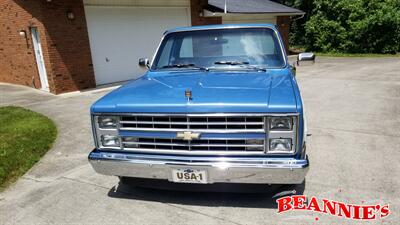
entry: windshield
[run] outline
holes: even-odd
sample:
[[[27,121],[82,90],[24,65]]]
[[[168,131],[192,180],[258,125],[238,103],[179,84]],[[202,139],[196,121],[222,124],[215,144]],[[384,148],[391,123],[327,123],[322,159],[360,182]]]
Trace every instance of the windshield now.
[[[198,69],[202,68],[213,69],[254,69],[279,68],[283,67],[285,63],[279,41],[274,30],[267,28],[241,28],[239,29],[223,29],[205,30],[178,32],[169,34],[165,37],[158,51],[151,69],[154,70],[174,69],[191,68]]]

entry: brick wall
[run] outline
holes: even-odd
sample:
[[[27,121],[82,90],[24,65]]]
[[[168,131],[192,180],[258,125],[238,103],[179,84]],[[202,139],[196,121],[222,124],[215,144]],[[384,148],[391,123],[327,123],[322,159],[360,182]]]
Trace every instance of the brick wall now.
[[[40,88],[40,83],[33,50],[31,35],[29,31],[29,21],[38,25],[39,32],[43,33],[43,28],[37,18],[32,18],[31,14],[25,11],[25,9],[17,5],[14,1],[8,0],[2,0],[0,4],[0,81],[9,83],[20,84],[32,87]],[[41,12],[40,4],[36,2],[31,2],[31,10],[37,13]],[[18,34],[20,30],[26,30],[27,38],[22,37]]]
[[[25,85],[37,88],[41,88],[33,48],[30,27],[37,27],[41,37],[42,48],[50,89],[51,92],[56,94],[95,87],[94,75],[85,16],[82,0],[54,1],[48,2],[45,0],[2,0],[0,4],[0,81]],[[75,15],[75,20],[68,20],[66,16],[66,11],[70,11]],[[25,30],[27,34],[26,38],[19,35],[19,30]]]
[[[277,20],[276,24],[281,35],[284,43],[285,44],[286,52],[289,53],[289,36],[290,20],[290,16],[277,16]]]
[[[40,34],[44,60],[51,92],[56,94],[95,87],[95,81],[83,4],[83,0],[53,0],[49,2],[45,0],[0,0],[0,82],[5,82],[25,85],[36,88],[40,88],[40,79],[38,74],[31,35],[29,27],[37,27]],[[207,0],[190,0],[192,26],[199,25],[222,24],[222,17],[202,17],[203,10],[207,5]],[[277,16],[277,24],[287,48],[288,48],[290,16]],[[76,17],[72,20],[68,20],[66,14],[69,10]],[[26,32],[26,37],[21,37],[18,32],[22,30]]]

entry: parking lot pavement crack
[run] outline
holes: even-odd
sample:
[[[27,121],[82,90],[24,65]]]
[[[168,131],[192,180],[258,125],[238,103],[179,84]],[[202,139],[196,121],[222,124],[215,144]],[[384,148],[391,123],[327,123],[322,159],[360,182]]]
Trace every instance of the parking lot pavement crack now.
[[[111,188],[104,186],[103,186],[96,184],[88,182],[83,181],[76,179],[63,176],[58,179],[63,179],[79,183],[84,184],[85,184],[97,187],[108,190]]]
[[[336,128],[317,127],[309,127],[309,129],[315,129],[328,130],[344,132],[354,133],[361,134],[371,135],[378,136],[393,137],[397,138],[400,137],[400,135],[388,134],[379,133],[375,133],[363,131],[352,130]]]
[[[168,203],[162,202],[159,201],[159,203],[175,208],[185,211],[197,214],[214,219],[215,219],[228,223],[239,225],[244,225],[240,223],[239,223],[229,220],[216,216],[211,215],[194,210],[189,209],[182,207],[180,207],[176,205]],[[119,190],[119,192],[129,195],[133,193],[131,193]]]
[[[51,103],[56,103],[62,100],[68,99],[66,98],[61,97],[57,96],[53,96],[55,97],[51,99],[48,99],[40,101],[33,102],[22,104],[17,104],[20,105],[23,107],[33,107],[38,105],[41,106],[39,105],[50,104],[51,106]],[[71,96],[70,98],[72,98]]]
[[[172,204],[167,203],[163,203],[169,206],[174,207],[178,209],[186,211],[197,214],[208,217],[214,219],[215,219],[228,223],[239,225],[244,225],[240,223],[239,223],[229,220],[219,217],[203,213],[198,211],[185,208],[177,206]]]
[[[30,177],[24,176],[20,178],[23,179],[28,180],[40,183],[51,183],[52,181],[47,180],[37,179],[33,177]]]
[[[198,211],[185,208],[181,207],[171,204],[163,202],[158,202],[162,204],[163,204],[182,210],[197,214],[222,221],[227,223],[239,225],[244,225],[240,223],[239,223],[229,220],[219,217],[211,215],[206,214]],[[71,181],[89,185],[94,186],[108,190],[111,188],[103,186],[97,184],[86,182],[79,180],[71,178],[65,177],[60,177],[60,179],[65,179]],[[125,194],[132,194],[127,192],[122,191],[118,191]]]

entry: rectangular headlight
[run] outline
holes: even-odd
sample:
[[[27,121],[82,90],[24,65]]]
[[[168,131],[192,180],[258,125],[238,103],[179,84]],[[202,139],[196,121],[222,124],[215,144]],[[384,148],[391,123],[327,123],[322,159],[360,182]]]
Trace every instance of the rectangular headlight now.
[[[288,152],[292,151],[292,139],[290,138],[280,138],[278,139],[270,139],[269,147],[269,151],[272,152],[276,151],[277,152]]]
[[[108,135],[102,135],[101,138],[101,143],[103,147],[120,147],[120,143],[119,138],[118,136]]]
[[[276,131],[274,130],[281,131],[288,131],[292,130],[293,125],[293,121],[292,117],[285,117],[281,116],[283,117],[271,117],[270,120],[270,124],[269,126],[270,130],[271,130]]]
[[[99,116],[97,120],[98,121],[98,125],[100,129],[116,129],[117,127],[118,121],[118,117],[116,116]]]

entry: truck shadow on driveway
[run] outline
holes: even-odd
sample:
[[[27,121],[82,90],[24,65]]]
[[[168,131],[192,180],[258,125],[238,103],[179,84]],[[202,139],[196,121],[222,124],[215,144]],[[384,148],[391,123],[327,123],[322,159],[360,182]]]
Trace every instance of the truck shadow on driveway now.
[[[156,182],[150,181],[151,185],[140,183],[138,187],[135,181],[135,185],[124,183],[120,183],[112,188],[108,193],[109,197],[135,200],[159,202],[163,203],[187,205],[204,206],[240,207],[253,208],[277,208],[276,199],[284,196],[295,195],[302,195],[305,188],[305,180],[302,184],[296,185],[259,185],[225,184],[201,185],[180,184],[178,185],[165,182]],[[158,187],[156,189],[148,187]]]

